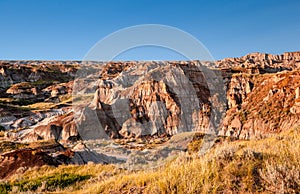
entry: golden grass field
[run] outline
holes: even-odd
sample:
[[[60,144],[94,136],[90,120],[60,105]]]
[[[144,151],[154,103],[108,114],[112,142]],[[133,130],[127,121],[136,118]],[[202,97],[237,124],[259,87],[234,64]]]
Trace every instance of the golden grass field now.
[[[44,166],[39,168],[30,169],[22,173],[17,174],[7,180],[0,183],[0,193],[27,191],[38,192],[65,193],[179,193],[237,193],[254,193],[258,192],[269,193],[277,192],[286,193],[298,193],[300,188],[300,132],[298,127],[289,131],[275,135],[266,139],[256,140],[250,140],[224,141],[215,145],[209,152],[199,158],[196,153],[192,153],[180,156],[163,166],[155,169],[134,171],[130,171],[125,169],[120,169],[113,165],[88,164],[83,166],[75,165],[64,165],[57,167]]]

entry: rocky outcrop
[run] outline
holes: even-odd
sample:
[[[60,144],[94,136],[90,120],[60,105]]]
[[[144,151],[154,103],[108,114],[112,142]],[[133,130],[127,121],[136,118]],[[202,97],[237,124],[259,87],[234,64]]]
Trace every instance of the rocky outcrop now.
[[[37,95],[37,88],[35,87],[30,86],[30,84],[26,82],[21,83],[17,84],[16,84],[9,88],[6,92],[7,94],[11,94],[16,98],[24,98],[22,99],[32,98]]]
[[[38,82],[25,82],[14,84],[6,90],[6,94],[8,94],[4,97],[11,97],[19,100],[19,104],[22,104],[21,101],[24,104],[28,104],[38,102],[45,101],[56,102],[60,102],[60,96],[69,95],[71,95],[72,91],[73,82],[72,81],[65,83],[54,84],[51,82],[45,81],[42,81]]]
[[[57,142],[55,141],[40,141],[31,144],[17,145],[21,148],[16,147],[16,143],[11,142],[9,145],[7,141],[6,144],[8,145],[14,148],[10,151],[2,152],[0,148],[0,179],[6,178],[16,173],[21,173],[25,171],[30,168],[39,167],[45,165],[57,166],[63,164],[77,164],[98,163],[103,164],[112,163],[116,163],[121,162],[114,157],[110,157],[103,154],[100,154],[90,150],[85,146],[81,143],[79,143],[72,148],[66,148]]]
[[[217,67],[223,69],[229,69],[237,71],[241,71],[249,73],[272,73],[284,70],[290,70],[295,69],[300,67],[300,52],[287,52],[280,55],[276,55],[261,53],[251,53],[245,56],[238,58],[226,58],[222,60],[216,62]]]
[[[264,75],[239,74],[234,76],[230,82],[228,92],[229,96],[228,97],[229,109],[228,109],[224,120],[222,130],[218,133],[221,135],[233,136],[241,139],[258,138],[265,137],[273,133],[277,133],[281,131],[290,129],[299,125],[300,120],[299,101],[300,74],[299,70],[295,70],[291,71],[287,71]],[[245,94],[240,98],[235,98],[239,100],[231,100],[231,91],[235,91],[239,94]],[[241,85],[245,85],[245,76],[247,77],[248,83],[253,83],[251,92],[245,87],[240,87]],[[232,106],[233,103],[236,106]]]
[[[78,68],[74,62],[70,62],[46,61],[48,62],[42,61],[0,61],[0,90],[6,89],[14,84],[25,82],[33,83],[38,86],[42,82],[53,81],[66,82],[67,80],[71,80],[74,76]]]
[[[15,129],[25,128],[33,126],[37,124],[43,120],[49,118],[65,114],[69,111],[68,108],[64,108],[60,109],[55,109],[47,111],[32,112],[28,113],[30,115],[24,115],[23,117],[19,118],[9,115],[11,116],[5,116],[0,118],[0,125],[4,127],[4,129],[8,130]]]
[[[70,82],[57,84],[51,85],[48,87],[43,89],[43,95],[46,96],[50,96],[52,98],[56,98],[60,96],[61,95],[72,94],[73,81]]]
[[[38,125],[33,126],[25,131],[22,131],[18,134],[17,135],[18,139],[23,141],[24,142],[29,142],[41,140],[56,140],[56,141],[60,140],[64,142],[72,142],[76,141],[80,139],[76,126],[76,124],[73,118],[73,113],[69,113],[63,115],[55,116],[51,117],[42,123],[36,124]]]
[[[254,85],[250,79],[247,75],[241,75],[243,76],[236,75],[231,77],[229,82],[228,85],[227,97],[228,103],[228,108],[237,107],[246,99],[248,94],[251,92],[254,86]]]
[[[82,143],[78,143],[71,149],[74,154],[72,156],[68,162],[70,164],[80,164],[78,165],[86,164],[91,162],[94,163],[108,164],[115,163],[119,163],[123,161],[119,160],[115,157],[111,157],[101,153],[98,153],[89,149],[87,146]]]
[[[30,149],[24,149],[20,150],[15,150],[8,153],[1,154],[0,157],[0,178],[2,179],[14,174],[18,172],[19,171],[24,171],[31,167],[40,166],[48,164],[49,165],[53,165],[58,166],[56,165],[60,164],[53,160],[53,158],[45,153],[41,152],[42,151],[35,152],[34,150]]]

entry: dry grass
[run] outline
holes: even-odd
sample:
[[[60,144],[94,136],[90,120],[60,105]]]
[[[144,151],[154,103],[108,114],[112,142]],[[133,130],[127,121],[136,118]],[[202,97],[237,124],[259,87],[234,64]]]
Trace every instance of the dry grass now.
[[[85,185],[92,181],[102,181],[109,177],[113,176],[120,171],[111,165],[101,165],[89,164],[83,166],[75,165],[71,165],[67,166],[63,165],[58,167],[44,166],[39,168],[35,168],[28,170],[22,174],[16,174],[9,179],[10,180],[0,182],[0,193],[17,192],[43,192],[47,191],[58,192],[70,192],[76,189],[82,189],[82,185],[79,185],[79,183]]]
[[[299,150],[300,141],[300,135],[299,131],[295,129],[287,133],[281,134],[268,139],[252,141],[239,141],[220,144],[203,157],[191,159],[184,157],[179,157],[174,161],[159,169],[139,172],[128,172],[117,175],[99,183],[88,186],[88,189],[78,191],[88,193],[94,191],[98,193],[108,193],[120,191],[132,192],[157,193],[201,193],[236,192],[243,192],[274,191],[273,186],[279,183],[275,181],[282,181],[270,178],[266,170],[270,161],[274,161],[273,166],[279,163],[286,164],[289,160],[289,168],[294,170],[294,174],[300,172],[299,163],[296,158],[300,158]],[[291,192],[299,191],[299,186],[292,184],[294,188],[287,188],[290,183],[285,183],[285,190]],[[273,183],[268,183],[268,180],[274,180]],[[261,175],[265,172],[265,176]]]
[[[38,178],[42,176],[50,176],[56,174],[61,174],[65,173],[70,174],[87,175],[94,176],[98,176],[102,175],[104,177],[109,175],[113,175],[118,172],[118,170],[115,166],[111,165],[102,165],[92,164],[89,164],[85,165],[62,165],[57,167],[49,166],[43,166],[39,168],[34,168],[27,171],[24,174],[20,175],[17,174],[10,178],[10,181],[15,181],[21,179],[33,179]]]
[[[0,102],[5,103],[10,103],[15,101],[15,99],[11,98],[0,98]]]
[[[23,148],[27,146],[26,144],[23,144],[15,142],[4,141],[0,141],[0,153],[2,153],[18,149]]]
[[[48,110],[54,107],[55,105],[55,103],[49,102],[40,102],[36,103],[24,106],[23,107],[35,110]]]
[[[294,129],[266,139],[246,141],[236,141],[232,142],[224,141],[218,144],[205,155],[200,157],[194,155],[184,156],[180,156],[176,159],[157,169],[138,171],[133,171],[121,170],[112,165],[100,165],[92,164],[81,166],[60,166],[57,168],[45,166],[40,168],[27,171],[25,174],[12,177],[9,180],[11,184],[21,180],[35,180],[42,176],[51,176],[58,173],[85,176],[90,176],[89,180],[78,181],[65,188],[57,188],[57,192],[82,193],[178,193],[242,193],[265,192],[298,193],[300,190],[299,182],[300,172],[300,166],[299,162],[300,154],[300,134],[299,129]]]
[[[48,110],[52,109],[57,108],[60,106],[66,106],[72,103],[72,96],[68,94],[69,95],[65,95],[59,96],[59,103],[47,102],[39,102],[28,105],[23,106],[21,107],[26,108],[32,110]]]

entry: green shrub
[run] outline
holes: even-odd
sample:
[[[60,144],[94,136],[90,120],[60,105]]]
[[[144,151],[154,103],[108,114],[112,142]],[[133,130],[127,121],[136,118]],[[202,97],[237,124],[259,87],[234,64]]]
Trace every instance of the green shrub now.
[[[46,187],[42,189],[49,191],[53,191],[57,189],[62,189],[69,186],[81,181],[89,179],[92,176],[88,175],[84,175],[72,174],[65,173],[61,174],[55,174],[50,176],[46,176],[28,180],[22,180],[13,184],[13,186],[17,186],[21,192],[31,191],[35,191],[40,187]]]
[[[3,182],[1,183],[0,184],[0,193],[3,194],[10,193],[8,192],[12,190],[12,187],[9,183]]]
[[[46,182],[46,186],[47,190],[54,190],[57,188],[61,188],[61,189],[76,183],[77,182],[89,179],[92,176],[88,175],[84,175],[70,174],[63,173],[65,174],[57,174],[51,177],[49,177],[45,180]]]

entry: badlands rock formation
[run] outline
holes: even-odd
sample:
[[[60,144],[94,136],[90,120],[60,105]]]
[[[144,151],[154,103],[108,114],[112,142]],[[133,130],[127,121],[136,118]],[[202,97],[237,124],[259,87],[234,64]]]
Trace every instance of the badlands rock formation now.
[[[173,135],[181,132],[192,131],[196,131],[209,132],[210,125],[217,125],[225,109],[226,103],[225,89],[222,86],[223,81],[221,76],[216,75],[214,71],[208,69],[195,60],[190,62],[130,62],[121,64],[116,62],[106,64],[101,70],[101,77],[87,83],[83,90],[86,91],[92,83],[95,87],[87,92],[82,92],[81,89],[73,91],[75,95],[84,96],[88,94],[93,94],[93,99],[86,105],[79,118],[86,117],[86,112],[94,111],[99,123],[96,127],[101,128],[112,138],[128,137],[139,137],[149,135]],[[79,125],[80,133],[83,134],[92,126],[90,124],[85,128]],[[75,82],[75,88],[84,82],[80,79]],[[213,106],[219,105],[219,111],[212,111]],[[91,139],[97,134],[92,134]],[[204,77],[211,74],[209,78]]]
[[[299,90],[299,82],[300,52],[292,52],[279,55],[252,53],[240,58],[230,58],[217,61],[214,68],[207,68],[198,61],[150,62],[113,62],[105,63],[87,62],[83,63],[77,62],[47,64],[42,62],[32,65],[33,62],[1,62],[2,97],[14,99],[10,103],[23,107],[27,105],[42,102],[52,103],[52,107],[43,111],[38,108],[20,110],[14,106],[4,107],[2,102],[2,117],[0,123],[6,130],[13,129],[28,128],[15,133],[7,133],[7,137],[15,138],[24,141],[28,141],[53,139],[65,141],[75,141],[79,139],[112,138],[127,138],[156,135],[161,136],[171,136],[179,132],[192,131],[200,131],[206,133],[213,133],[245,139],[264,137],[271,133],[277,132],[288,129],[298,124],[300,111]],[[56,110],[61,114],[50,114],[38,119],[29,119],[42,112],[50,112]],[[70,102],[64,103],[65,98],[70,98],[73,91],[73,107]]]
[[[212,140],[215,135],[234,137],[231,139],[242,139],[261,138],[299,125],[300,119],[300,52],[291,52],[280,55],[253,53],[240,58],[230,58],[212,62],[187,61],[141,62],[91,62],[69,61],[65,62],[25,61],[0,61],[0,179],[25,168],[44,165],[99,163],[135,163],[143,155],[154,163],[170,154],[184,152],[191,137],[189,132],[202,132],[202,135],[209,133]],[[93,145],[93,152],[84,143]]]

